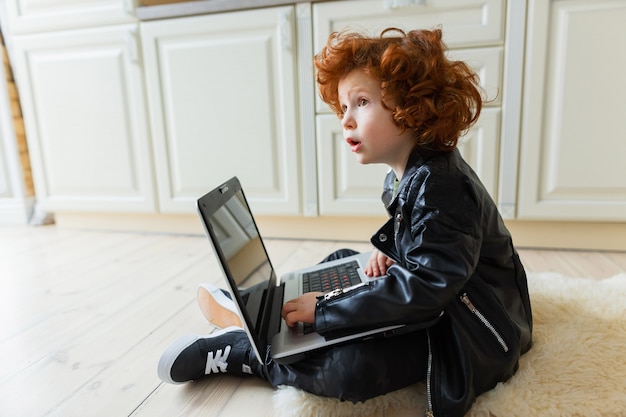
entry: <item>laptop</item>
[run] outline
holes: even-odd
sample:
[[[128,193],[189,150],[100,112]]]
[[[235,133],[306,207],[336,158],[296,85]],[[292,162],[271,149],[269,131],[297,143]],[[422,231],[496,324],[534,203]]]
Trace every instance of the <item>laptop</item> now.
[[[280,315],[283,303],[309,291],[329,292],[334,289],[366,284],[373,279],[365,275],[363,271],[370,254],[364,253],[317,265],[288,273],[278,279],[246,199],[240,182],[237,177],[233,177],[197,200],[198,213],[221,266],[230,292],[236,304],[246,331],[257,356],[261,361],[270,358],[279,363],[290,363],[301,359],[315,350],[351,340],[379,336],[388,336],[401,326],[391,326],[333,338],[326,338],[315,332],[313,326],[300,323],[290,329]]]

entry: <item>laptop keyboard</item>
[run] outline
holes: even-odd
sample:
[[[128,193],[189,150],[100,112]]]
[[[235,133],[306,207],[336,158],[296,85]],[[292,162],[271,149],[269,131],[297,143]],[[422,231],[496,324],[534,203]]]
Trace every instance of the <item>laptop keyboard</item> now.
[[[359,267],[357,260],[347,263],[334,266],[318,270],[303,274],[302,285],[302,289],[303,293],[310,292],[328,292],[337,289],[341,289],[356,285],[362,282],[357,271]],[[314,331],[314,325],[309,323],[304,323],[303,332],[306,334]]]
[[[303,274],[302,285],[303,293],[310,292],[326,292],[341,288],[346,288],[355,285],[360,284],[361,280],[357,271],[359,264],[355,261]]]

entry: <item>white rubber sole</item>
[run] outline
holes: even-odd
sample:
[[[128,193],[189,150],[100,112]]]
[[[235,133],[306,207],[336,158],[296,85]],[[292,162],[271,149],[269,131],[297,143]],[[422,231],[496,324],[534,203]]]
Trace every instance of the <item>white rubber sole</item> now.
[[[202,284],[198,286],[197,298],[199,307],[205,320],[211,324],[219,328],[225,328],[235,326],[242,328],[242,321],[236,309],[234,302],[223,293],[221,289],[211,284]]]

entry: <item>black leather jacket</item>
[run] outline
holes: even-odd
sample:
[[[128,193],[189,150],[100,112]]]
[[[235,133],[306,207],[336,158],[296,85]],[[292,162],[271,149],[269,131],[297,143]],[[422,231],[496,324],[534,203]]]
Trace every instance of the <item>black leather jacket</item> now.
[[[436,153],[425,155],[416,151],[411,155],[407,168],[394,196],[393,190],[395,177],[392,171],[386,178],[383,198],[391,218],[372,238],[373,245],[397,262],[388,269],[387,276],[355,289],[319,302],[316,311],[316,328],[319,333],[331,335],[382,325],[407,324],[428,330],[429,347],[427,386],[429,411],[436,416],[462,416],[468,411],[477,396],[509,378],[517,371],[519,356],[529,350],[532,342],[532,318],[526,276],[510,236],[493,201],[475,173],[456,150],[450,153]]]

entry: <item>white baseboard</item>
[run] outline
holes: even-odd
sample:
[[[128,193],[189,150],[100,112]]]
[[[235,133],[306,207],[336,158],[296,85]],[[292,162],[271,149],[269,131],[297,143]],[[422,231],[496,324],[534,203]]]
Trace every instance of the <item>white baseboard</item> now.
[[[626,223],[569,222],[507,220],[505,222],[512,233],[515,245],[520,248],[626,251]],[[319,217],[257,216],[256,221],[263,237],[270,238],[337,240],[367,242],[371,236],[386,219],[379,217]],[[58,226],[67,228],[141,232],[204,235],[203,229],[197,216],[190,214],[172,215],[150,214],[118,214],[55,213],[55,220]]]
[[[34,206],[34,198],[0,198],[0,225],[19,225],[28,224],[30,218],[33,212]]]

